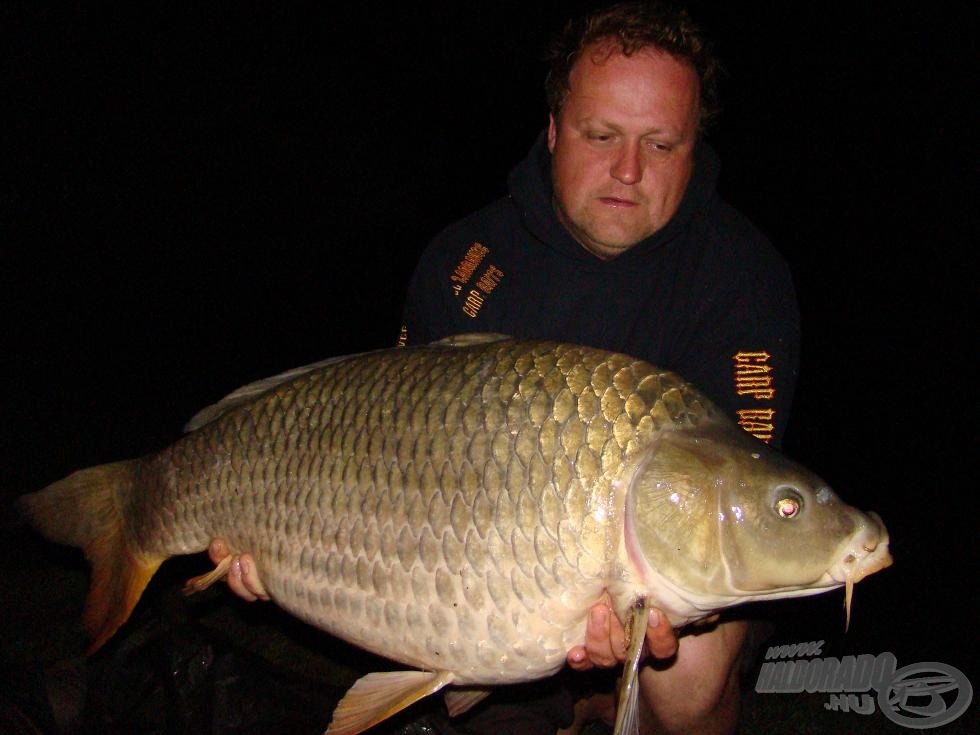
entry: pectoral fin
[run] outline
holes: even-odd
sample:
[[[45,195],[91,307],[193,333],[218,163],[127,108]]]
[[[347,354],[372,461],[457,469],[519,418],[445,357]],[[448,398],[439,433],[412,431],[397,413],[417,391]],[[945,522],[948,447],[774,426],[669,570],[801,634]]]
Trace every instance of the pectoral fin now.
[[[355,735],[388,718],[422,698],[441,689],[453,680],[453,673],[446,671],[429,672],[415,671],[379,672],[366,675],[355,682],[338,704],[325,735]]]
[[[646,598],[640,598],[632,606],[627,624],[629,640],[626,659],[620,685],[614,735],[634,735],[639,732],[638,710],[639,674],[641,657],[650,607]]]

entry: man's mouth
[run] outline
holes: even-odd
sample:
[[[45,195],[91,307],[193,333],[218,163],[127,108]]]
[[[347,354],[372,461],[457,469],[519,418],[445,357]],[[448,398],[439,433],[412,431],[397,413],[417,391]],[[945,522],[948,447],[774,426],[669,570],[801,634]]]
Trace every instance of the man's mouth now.
[[[615,197],[600,197],[599,200],[603,205],[614,207],[620,207],[629,208],[638,206],[637,202],[630,200],[622,199]]]

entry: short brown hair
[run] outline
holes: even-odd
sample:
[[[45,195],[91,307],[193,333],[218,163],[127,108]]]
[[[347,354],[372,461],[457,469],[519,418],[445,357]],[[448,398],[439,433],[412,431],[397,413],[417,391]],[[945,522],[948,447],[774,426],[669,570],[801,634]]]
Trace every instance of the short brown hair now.
[[[629,56],[645,48],[654,47],[690,64],[698,74],[700,90],[699,111],[699,131],[705,132],[720,112],[717,91],[717,79],[720,73],[720,65],[714,54],[709,41],[684,9],[665,2],[624,2],[570,21],[552,43],[547,54],[549,69],[544,85],[550,111],[557,118],[570,88],[569,78],[572,69],[586,48],[600,41],[614,41],[624,55]]]

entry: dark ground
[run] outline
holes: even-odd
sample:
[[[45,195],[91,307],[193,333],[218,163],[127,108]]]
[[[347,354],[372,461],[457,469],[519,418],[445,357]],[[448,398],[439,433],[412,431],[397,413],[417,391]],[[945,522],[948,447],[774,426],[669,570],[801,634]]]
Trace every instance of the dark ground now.
[[[0,182],[0,416],[0,496],[4,503],[81,467],[150,452],[173,441],[187,417],[238,385],[313,360],[392,344],[407,276],[426,241],[442,226],[503,192],[505,176],[546,121],[537,52],[548,32],[584,3],[438,3],[287,4],[261,1],[172,7],[105,3],[92,10],[39,8],[33,3],[0,3],[5,178]],[[976,535],[975,325],[976,163],[974,13],[968,4],[903,1],[887,4],[695,3],[696,13],[712,31],[728,69],[721,129],[710,138],[723,157],[722,192],[768,234],[793,267],[804,321],[802,371],[786,451],[823,475],[852,504],[879,511],[890,529],[895,566],[857,586],[851,630],[844,636],[840,593],[770,607],[776,644],[825,639],[824,655],[896,653],[899,666],[930,661],[956,666],[979,686],[975,627]],[[125,638],[85,666],[77,621],[87,577],[78,555],[41,543],[5,509],[1,531],[0,732],[55,732],[52,721],[74,717],[88,681],[87,716],[103,732],[320,732],[340,689],[323,682],[350,681],[358,654],[340,647],[338,671],[310,652],[339,645],[267,607],[237,603],[223,589],[187,602],[172,591],[204,561],[176,562],[153,583]],[[826,711],[827,695],[747,695],[743,733],[898,732],[884,716]],[[976,705],[942,732],[978,732]],[[47,691],[64,711],[49,711]],[[761,662],[747,672],[750,690]]]

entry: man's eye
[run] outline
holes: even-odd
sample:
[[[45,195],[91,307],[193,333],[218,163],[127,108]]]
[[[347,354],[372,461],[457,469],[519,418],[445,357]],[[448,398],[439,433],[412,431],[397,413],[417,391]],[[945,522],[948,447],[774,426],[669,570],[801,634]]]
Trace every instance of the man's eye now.
[[[606,142],[610,141],[613,137],[609,134],[599,133],[589,133],[588,136],[589,139],[596,142]]]

